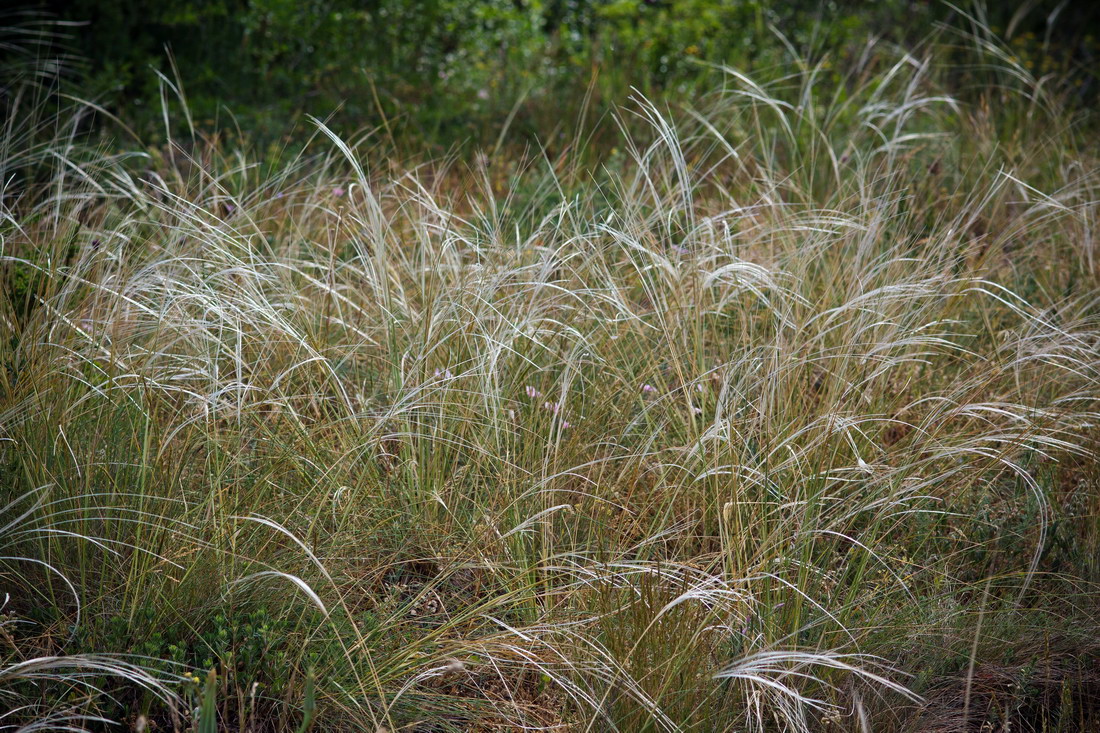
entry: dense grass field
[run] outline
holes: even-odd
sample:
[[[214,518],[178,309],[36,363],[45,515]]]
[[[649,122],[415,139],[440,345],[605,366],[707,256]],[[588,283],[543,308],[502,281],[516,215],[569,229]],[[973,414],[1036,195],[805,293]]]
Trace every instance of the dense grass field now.
[[[163,143],[144,143],[119,123],[111,145],[82,133],[90,106],[28,85],[0,137],[3,296],[0,300],[0,601],[0,730],[327,731],[1100,731],[1100,473],[1096,460],[1100,391],[1100,148],[1072,79],[1031,70],[981,26],[904,49],[876,43],[845,66],[799,59],[752,76],[727,67],[714,88],[675,105],[636,94],[609,116],[589,115],[572,136],[544,149],[507,138],[479,152],[429,155],[396,149],[380,129],[365,135],[310,122],[315,135],[300,153],[237,145],[193,128],[184,97],[165,80]]]

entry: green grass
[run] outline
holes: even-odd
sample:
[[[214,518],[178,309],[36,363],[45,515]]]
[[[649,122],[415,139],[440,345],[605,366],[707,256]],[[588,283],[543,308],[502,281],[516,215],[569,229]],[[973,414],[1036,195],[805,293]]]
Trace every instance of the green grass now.
[[[57,105],[5,128],[0,319],[0,473],[10,497],[0,518],[0,572],[8,597],[0,627],[0,726],[101,728],[107,717],[145,730],[504,730],[533,725],[580,731],[746,731],[1087,730],[1099,720],[1097,419],[1100,382],[1095,241],[1100,184],[1092,124],[1056,79],[1036,80],[990,33],[946,35],[908,52],[878,46],[836,73],[806,62],[758,79],[727,68],[723,87],[678,107],[636,96],[595,137],[615,150],[524,151],[506,142],[470,159],[409,159],[371,139],[345,138],[323,126],[303,155],[279,162],[196,135],[170,114],[170,146],[95,147],[69,135],[82,104]],[[948,43],[969,48],[970,67],[939,63]]]

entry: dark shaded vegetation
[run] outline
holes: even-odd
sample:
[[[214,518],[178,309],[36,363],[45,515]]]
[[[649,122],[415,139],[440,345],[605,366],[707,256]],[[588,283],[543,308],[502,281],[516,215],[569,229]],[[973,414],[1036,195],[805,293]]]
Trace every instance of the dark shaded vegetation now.
[[[749,0],[374,0],[311,0],[303,3],[280,0],[168,0],[55,0],[36,7],[70,23],[66,45],[86,62],[87,76],[80,89],[144,132],[155,134],[160,127],[161,80],[152,70],[180,85],[199,129],[239,132],[256,141],[291,137],[302,112],[329,119],[340,129],[370,129],[447,148],[453,142],[493,143],[506,119],[517,135],[552,145],[557,132],[568,138],[582,115],[600,115],[635,90],[687,102],[722,83],[712,64],[728,64],[748,72],[785,65],[792,49],[810,64],[826,58],[835,75],[863,54],[870,38],[911,46],[932,33],[938,24],[967,26],[951,4],[929,0],[792,0],[778,3]],[[1081,98],[1095,99],[1100,65],[1100,10],[1095,3],[1045,0],[1027,3],[992,3],[975,17],[1008,40],[1027,69],[1073,81]]]

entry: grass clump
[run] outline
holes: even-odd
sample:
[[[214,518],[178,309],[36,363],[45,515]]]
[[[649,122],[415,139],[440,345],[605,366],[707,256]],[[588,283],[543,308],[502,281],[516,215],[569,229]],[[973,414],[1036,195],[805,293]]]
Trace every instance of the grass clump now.
[[[3,259],[11,284],[0,303],[0,452],[11,499],[0,522],[7,604],[0,691],[10,703],[4,726],[92,725],[107,717],[167,729],[474,730],[535,726],[624,731],[1086,729],[1097,722],[1097,471],[1094,456],[1099,380],[1095,235],[1099,181],[1088,125],[1053,79],[1036,79],[987,33],[948,35],[912,52],[874,46],[839,74],[798,58],[787,73],[756,77],[725,68],[725,87],[674,110],[638,95],[622,108],[616,152],[518,150],[504,143],[472,160],[409,160],[322,126],[305,154],[276,166],[172,123],[172,143],[122,156],[76,143],[36,159],[17,196],[4,195]],[[971,70],[937,63],[945,44],[970,44]]]

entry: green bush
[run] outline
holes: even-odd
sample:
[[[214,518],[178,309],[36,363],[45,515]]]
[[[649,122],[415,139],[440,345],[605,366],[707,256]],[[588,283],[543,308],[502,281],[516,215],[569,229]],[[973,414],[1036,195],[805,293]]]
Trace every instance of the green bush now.
[[[687,95],[715,78],[699,61],[744,66],[790,64],[790,49],[811,60],[827,48],[831,54],[858,54],[871,36],[913,41],[956,12],[949,5],[921,0],[849,1],[768,3],[757,0],[405,0],[216,0],[211,2],[136,0],[46,0],[42,7],[66,19],[89,23],[72,33],[75,49],[93,61],[89,90],[148,129],[160,124],[161,80],[149,67],[173,79],[170,51],[198,125],[209,130],[230,111],[253,137],[284,134],[296,113],[337,114],[342,123],[353,126],[393,125],[441,141],[494,137],[485,120],[499,122],[519,99],[527,100],[519,124],[544,133],[579,113],[586,89],[598,68],[598,97],[620,103],[634,86],[649,94],[665,90]],[[1004,3],[976,16],[1012,32],[1036,71],[1060,55],[1062,66],[1076,65],[1087,77],[1099,45],[1086,32],[1098,13],[1085,8],[1062,8],[1045,1],[1018,18]]]

